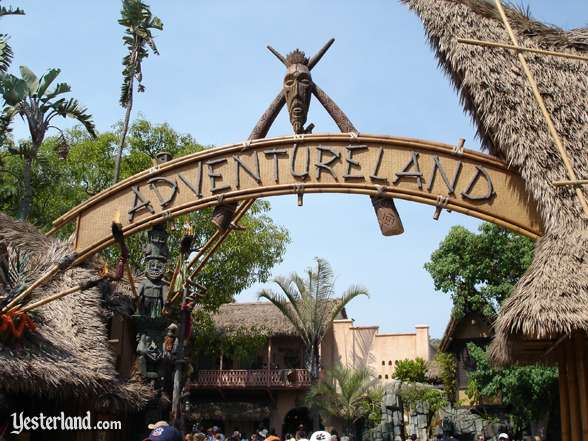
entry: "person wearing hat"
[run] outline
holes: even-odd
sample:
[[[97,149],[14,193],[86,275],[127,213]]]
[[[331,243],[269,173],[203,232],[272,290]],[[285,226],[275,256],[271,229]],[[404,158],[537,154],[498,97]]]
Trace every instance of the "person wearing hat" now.
[[[501,441],[508,441],[510,439],[508,435],[509,434],[504,433],[500,433],[498,436],[498,440]]]
[[[169,425],[166,421],[159,421],[153,424],[149,424],[148,427],[151,431],[149,435],[144,441],[182,441],[182,436],[180,432],[174,427]]]

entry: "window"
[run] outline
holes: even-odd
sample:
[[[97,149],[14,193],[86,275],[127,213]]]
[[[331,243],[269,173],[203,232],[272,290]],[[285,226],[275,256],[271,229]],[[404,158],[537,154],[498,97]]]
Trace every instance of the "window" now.
[[[385,361],[382,361],[382,366],[385,366]]]
[[[392,362],[390,359],[388,362],[389,367],[390,366],[392,366]]]
[[[385,378],[386,379],[390,378],[389,377],[386,373]]]
[[[378,379],[382,379],[382,375],[378,375]]]

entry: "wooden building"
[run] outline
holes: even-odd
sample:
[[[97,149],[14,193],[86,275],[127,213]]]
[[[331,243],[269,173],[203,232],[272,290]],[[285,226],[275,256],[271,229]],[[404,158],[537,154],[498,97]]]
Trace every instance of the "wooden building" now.
[[[403,0],[421,19],[427,36],[442,68],[446,71],[458,92],[465,111],[472,116],[484,148],[492,154],[505,160],[511,169],[520,175],[542,221],[543,233],[536,243],[534,258],[529,268],[503,306],[495,325],[496,338],[490,347],[494,358],[501,363],[543,362],[560,366],[562,440],[588,440],[588,386],[586,334],[588,330],[588,211],[585,188],[576,179],[588,177],[588,105],[588,29],[563,30],[534,20],[524,11],[485,0]]]
[[[465,393],[468,383],[468,372],[472,367],[470,358],[467,348],[467,343],[473,343],[480,347],[485,348],[489,345],[492,340],[494,333],[492,326],[492,321],[478,313],[473,312],[469,312],[458,318],[452,316],[446,328],[439,347],[439,351],[452,354],[455,358],[457,363],[456,382],[457,389],[455,399],[467,404],[470,401]]]
[[[191,420],[208,426],[217,425],[229,432],[236,428],[246,433],[250,433],[261,426],[267,429],[273,428],[280,434],[293,433],[300,423],[310,428],[309,412],[304,403],[305,396],[310,386],[310,376],[304,365],[304,345],[295,328],[274,305],[268,302],[252,303],[235,303],[223,305],[213,317],[217,330],[228,333],[239,328],[246,329],[263,327],[271,332],[267,343],[257,354],[245,360],[232,360],[226,357],[200,360],[189,385]],[[433,354],[429,341],[429,328],[425,325],[415,325],[415,332],[395,333],[380,333],[377,326],[355,326],[344,309],[337,319],[333,321],[321,345],[321,369],[328,369],[338,364],[357,367],[369,367],[383,383],[391,382],[395,360],[420,358],[430,361]],[[342,430],[341,422],[331,421],[332,425]]]

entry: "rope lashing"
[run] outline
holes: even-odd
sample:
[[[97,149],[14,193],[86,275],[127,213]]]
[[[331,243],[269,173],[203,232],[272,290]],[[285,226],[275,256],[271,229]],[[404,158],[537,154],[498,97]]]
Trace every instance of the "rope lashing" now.
[[[449,200],[448,196],[438,195],[436,201],[436,207],[434,212],[433,217],[434,220],[438,220],[441,214],[442,210],[447,208]]]

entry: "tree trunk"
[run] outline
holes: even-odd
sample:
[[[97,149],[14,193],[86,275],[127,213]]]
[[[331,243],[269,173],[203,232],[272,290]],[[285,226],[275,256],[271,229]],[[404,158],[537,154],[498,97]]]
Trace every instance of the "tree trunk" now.
[[[320,361],[319,344],[313,344],[312,346],[306,349],[305,360],[306,369],[309,371],[311,385],[314,385],[318,383],[320,379]],[[310,415],[312,423],[312,430],[315,431],[319,429],[320,421],[320,417],[318,411],[315,409],[310,409]]]
[[[115,167],[113,183],[114,185],[118,182],[120,175],[120,171],[122,156],[123,149],[125,144],[127,134],[129,127],[130,116],[132,111],[133,99],[134,72],[130,79],[129,90],[129,100],[126,107],[125,117],[124,119],[121,136],[119,146],[118,144],[117,154],[115,158]]]
[[[29,155],[24,156],[23,177],[23,194],[19,204],[18,217],[21,219],[26,220],[29,216],[31,211],[32,201],[32,166],[33,158]]]

